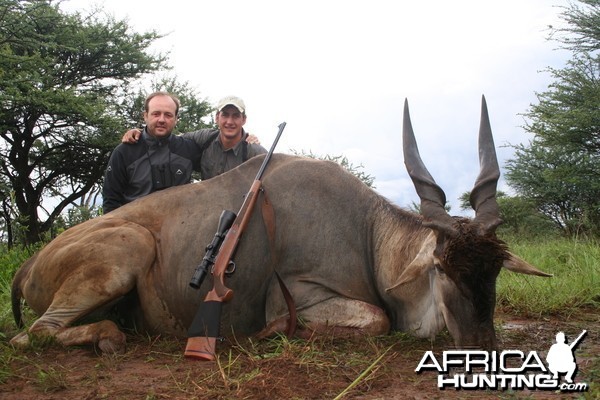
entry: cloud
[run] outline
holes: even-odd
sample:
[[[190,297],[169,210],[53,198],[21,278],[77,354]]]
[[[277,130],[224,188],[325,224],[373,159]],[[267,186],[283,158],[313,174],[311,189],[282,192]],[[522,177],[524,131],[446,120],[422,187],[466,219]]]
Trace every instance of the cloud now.
[[[374,175],[377,190],[401,206],[407,206],[416,196],[404,168],[401,154],[401,123],[404,98],[409,99],[413,124],[423,159],[435,179],[445,190],[454,212],[459,213],[457,197],[471,189],[478,172],[477,141],[481,95],[486,95],[501,166],[512,153],[501,145],[526,142],[528,137],[522,129],[523,113],[536,101],[535,93],[545,90],[550,82],[548,74],[542,72],[547,66],[562,67],[569,54],[555,50],[556,44],[547,41],[548,25],[559,25],[560,6],[569,2],[544,0],[489,2],[472,0],[415,2],[383,1],[263,1],[193,2],[174,0],[167,2],[106,0],[98,3],[118,18],[128,18],[133,28],[139,31],[153,29],[170,34],[156,44],[156,50],[169,50],[171,63],[180,79],[188,81],[212,102],[230,93],[243,97],[248,107],[248,130],[258,135],[265,147],[269,147],[282,120],[289,124],[277,147],[279,151],[308,149],[319,154],[346,155],[353,164],[363,164],[367,173]],[[63,3],[65,9],[88,9],[93,2],[79,0]]]

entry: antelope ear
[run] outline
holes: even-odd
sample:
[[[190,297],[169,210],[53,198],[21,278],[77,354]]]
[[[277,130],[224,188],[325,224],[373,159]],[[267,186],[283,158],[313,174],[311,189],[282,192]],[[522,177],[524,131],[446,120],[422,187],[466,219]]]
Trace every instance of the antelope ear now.
[[[399,276],[395,283],[394,283],[389,287],[384,290],[389,291],[397,287],[413,280],[425,273],[434,266],[434,255],[433,255],[436,244],[436,235],[432,232],[425,241],[418,253],[412,261]]]
[[[553,275],[544,272],[536,268],[522,259],[515,255],[509,252],[510,257],[504,262],[503,267],[513,272],[518,273],[541,276],[546,277],[552,277]]]

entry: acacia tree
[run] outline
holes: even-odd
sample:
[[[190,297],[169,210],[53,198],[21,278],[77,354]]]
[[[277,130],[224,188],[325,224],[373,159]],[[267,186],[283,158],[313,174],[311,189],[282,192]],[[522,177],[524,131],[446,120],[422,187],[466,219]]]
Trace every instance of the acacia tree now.
[[[86,194],[102,178],[105,164],[124,127],[135,123],[129,119],[131,105],[124,102],[130,82],[149,72],[165,67],[166,59],[164,55],[150,55],[147,50],[151,43],[162,36],[153,31],[141,34],[131,32],[126,22],[107,17],[97,10],[88,15],[63,13],[52,0],[34,1],[0,0],[0,129],[0,210],[8,236],[9,245],[17,240],[27,245],[41,240],[59,214],[68,206]],[[15,222],[20,223],[22,236],[15,238]],[[54,200],[48,209],[43,208],[43,200],[50,197]]]
[[[207,120],[208,115],[213,111],[208,101],[200,97],[199,93],[187,82],[182,82],[173,76],[163,76],[151,80],[147,88],[141,87],[125,96],[122,103],[128,105],[123,110],[127,115],[126,119],[132,123],[128,126],[122,125],[115,134],[117,139],[130,128],[142,128],[144,123],[143,116],[145,100],[150,93],[157,91],[164,91],[175,94],[180,99],[181,105],[179,112],[178,122],[175,129],[175,134],[206,128],[216,128],[213,119]],[[81,196],[76,204],[58,217],[53,225],[53,233],[59,233],[65,229],[100,215],[101,207],[98,200],[101,195],[103,181],[98,180],[86,194]],[[199,174],[194,172],[193,177],[199,180]]]
[[[525,130],[534,136],[527,145],[515,145],[515,157],[507,162],[506,180],[518,194],[533,201],[539,211],[551,218],[566,234],[571,236],[583,233],[600,234],[600,10],[600,0],[584,0],[578,4],[570,4],[560,16],[569,24],[565,28],[555,29],[553,37],[561,42],[565,48],[573,51],[573,57],[563,69],[548,69],[555,81],[550,85],[548,91],[537,94],[539,103],[531,106],[525,115],[527,119]]]

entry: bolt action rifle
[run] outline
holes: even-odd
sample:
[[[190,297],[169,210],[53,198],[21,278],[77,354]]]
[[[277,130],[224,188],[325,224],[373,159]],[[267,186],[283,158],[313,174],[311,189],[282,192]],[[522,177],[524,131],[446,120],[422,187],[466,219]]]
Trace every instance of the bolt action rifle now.
[[[210,266],[214,263],[213,274],[213,288],[208,292],[200,306],[188,331],[188,339],[184,355],[188,358],[211,361],[215,359],[216,342],[220,335],[220,319],[222,304],[231,300],[233,296],[233,291],[225,285],[224,279],[233,255],[239,242],[240,238],[250,219],[262,185],[261,178],[287,123],[283,122],[279,126],[279,131],[257,174],[256,178],[246,196],[237,216],[230,211],[225,210],[221,215],[218,228],[212,243],[207,248],[207,253],[203,259],[202,263],[198,266],[190,283],[192,287],[196,288],[200,286]],[[226,230],[224,239],[221,238]],[[216,259],[212,260],[216,252]]]

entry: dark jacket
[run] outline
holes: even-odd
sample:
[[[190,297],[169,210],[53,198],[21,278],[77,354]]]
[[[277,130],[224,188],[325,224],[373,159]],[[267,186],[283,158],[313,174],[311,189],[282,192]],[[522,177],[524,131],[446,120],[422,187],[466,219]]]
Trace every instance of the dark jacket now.
[[[117,146],[111,155],[105,174],[103,193],[103,212],[107,213],[129,202],[158,190],[191,182],[191,174],[194,169],[199,170],[201,152],[197,144],[192,140],[173,135],[159,139],[152,137],[144,130],[139,141],[134,144],[121,144]]]

